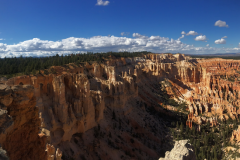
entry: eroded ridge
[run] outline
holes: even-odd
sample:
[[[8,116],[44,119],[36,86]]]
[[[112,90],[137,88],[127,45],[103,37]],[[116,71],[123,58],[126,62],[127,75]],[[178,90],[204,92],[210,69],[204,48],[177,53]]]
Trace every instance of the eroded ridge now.
[[[70,64],[64,67],[52,67],[51,69],[55,70],[55,74],[46,74],[42,71],[41,73],[34,76],[24,76],[11,78],[3,83],[13,88],[16,85],[33,85],[31,89],[36,100],[36,107],[39,111],[38,117],[39,125],[41,130],[39,134],[47,137],[46,142],[61,150],[63,157],[72,157],[76,159],[82,158],[93,159],[97,157],[111,159],[124,156],[127,160],[129,157],[154,158],[159,158],[162,153],[168,148],[166,140],[171,139],[168,135],[166,124],[170,123],[167,118],[176,116],[173,113],[166,110],[175,110],[177,109],[169,105],[165,105],[163,93],[161,89],[164,87],[168,94],[180,102],[185,101],[188,106],[184,112],[188,111],[189,115],[186,124],[192,129],[192,123],[196,123],[199,125],[198,130],[201,130],[201,124],[208,123],[215,127],[218,123],[218,119],[238,118],[239,110],[239,86],[238,77],[239,61],[230,60],[214,59],[205,60],[201,59],[194,59],[188,56],[181,54],[148,54],[143,57],[125,58],[116,58],[112,57],[106,60],[102,63],[87,63],[79,65],[74,64]],[[168,116],[166,117],[156,116],[155,113],[160,113]]]

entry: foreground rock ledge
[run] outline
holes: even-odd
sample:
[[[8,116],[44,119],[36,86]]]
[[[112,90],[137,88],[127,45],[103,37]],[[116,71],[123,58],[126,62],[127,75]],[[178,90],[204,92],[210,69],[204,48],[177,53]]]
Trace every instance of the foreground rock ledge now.
[[[0,84],[0,127],[1,125],[0,132],[0,144],[2,145],[3,149],[7,151],[7,154],[10,160],[24,159],[25,160],[42,160],[46,159],[47,152],[45,152],[46,138],[45,136],[41,137],[38,136],[39,129],[41,124],[38,115],[38,108],[34,106],[36,106],[36,99],[34,95],[34,87],[29,85],[12,86],[12,87],[5,85]],[[4,150],[0,152],[4,152],[3,156],[7,159]],[[1,155],[0,159],[2,159]]]
[[[158,160],[196,160],[196,157],[194,152],[194,148],[189,142],[188,144],[188,140],[179,140],[181,141],[176,141],[174,147],[170,152],[168,150],[165,154],[165,158],[161,158]]]

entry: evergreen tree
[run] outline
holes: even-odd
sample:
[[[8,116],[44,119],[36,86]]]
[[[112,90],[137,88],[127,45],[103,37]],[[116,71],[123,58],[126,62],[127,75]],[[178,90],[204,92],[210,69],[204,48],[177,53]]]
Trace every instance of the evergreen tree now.
[[[175,133],[173,129],[172,131],[173,139],[175,139]]]
[[[36,70],[34,68],[32,71],[33,76],[34,75],[36,74]]]
[[[25,74],[28,75],[30,74],[30,69],[28,65],[25,70]]]
[[[216,147],[213,148],[214,154],[214,160],[217,160],[217,154]]]
[[[192,129],[192,135],[195,136],[195,126],[193,126]]]
[[[205,135],[204,139],[204,143],[207,147],[208,143],[208,135]]]
[[[9,75],[19,73],[28,73],[26,74],[32,73],[33,69],[37,70],[41,69],[42,70],[46,69],[53,65],[60,65],[67,64],[71,62],[73,62],[78,63],[79,61],[83,62],[90,61],[98,61],[100,62],[107,58],[111,54],[118,58],[119,57],[127,57],[125,56],[131,57],[142,56],[146,54],[148,54],[148,52],[139,52],[123,54],[122,52],[114,52],[110,53],[104,53],[98,54],[100,53],[92,54],[94,53],[85,54],[81,54],[73,55],[75,54],[67,55],[65,56],[61,55],[61,58],[57,53],[56,56],[48,57],[35,58],[31,57],[26,57],[20,56],[19,58],[13,57],[9,58],[5,57],[4,59],[0,59],[0,75]]]
[[[180,132],[183,133],[183,123],[181,122],[180,128]]]

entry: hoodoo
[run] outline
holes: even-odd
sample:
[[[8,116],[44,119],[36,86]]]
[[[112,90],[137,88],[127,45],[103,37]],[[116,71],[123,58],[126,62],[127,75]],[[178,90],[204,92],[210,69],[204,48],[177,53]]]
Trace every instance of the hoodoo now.
[[[229,119],[238,119],[240,102],[240,84],[239,73],[240,61],[236,60],[210,59],[197,59],[181,54],[147,54],[142,57],[126,58],[110,58],[101,63],[70,64],[66,66],[52,66],[56,73],[48,74],[41,73],[34,75],[26,75],[2,80],[0,86],[1,126],[0,143],[10,159],[88,159],[157,159],[164,156],[166,151],[170,151],[173,146],[173,140],[169,128],[178,121],[183,121],[183,124],[197,131],[201,131],[201,126],[209,123],[210,127],[218,126],[220,121],[225,121]],[[232,133],[231,142],[239,141],[238,129]],[[184,104],[185,108],[181,111],[175,104]],[[182,141],[178,144],[188,145],[187,141]],[[182,118],[182,114],[189,115]]]

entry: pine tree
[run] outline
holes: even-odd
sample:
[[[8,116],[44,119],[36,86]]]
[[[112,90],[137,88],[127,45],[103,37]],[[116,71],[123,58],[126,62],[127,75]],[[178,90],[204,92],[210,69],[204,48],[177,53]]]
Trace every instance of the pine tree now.
[[[195,127],[193,125],[192,129],[192,133],[194,137],[195,135]]]
[[[183,133],[183,123],[181,122],[180,128],[180,132]]]
[[[30,74],[30,70],[28,65],[25,70],[25,74],[28,75]]]
[[[186,134],[189,135],[189,128],[186,124],[186,129],[185,127],[186,131]]]
[[[196,143],[196,148],[200,149],[198,148],[200,148],[200,141],[198,139]]]
[[[207,146],[208,144],[208,137],[209,136],[205,135],[204,140],[204,145]]]
[[[216,147],[214,147],[214,160],[217,160],[217,154]]]
[[[226,145],[226,143],[225,140],[226,142],[225,137],[225,133],[223,133],[223,145],[225,148]]]
[[[36,70],[34,69],[33,68],[32,74],[35,75],[36,74]]]

